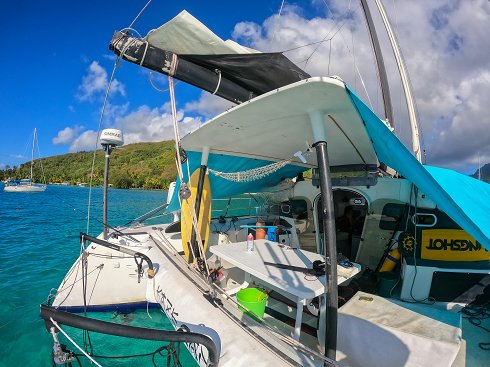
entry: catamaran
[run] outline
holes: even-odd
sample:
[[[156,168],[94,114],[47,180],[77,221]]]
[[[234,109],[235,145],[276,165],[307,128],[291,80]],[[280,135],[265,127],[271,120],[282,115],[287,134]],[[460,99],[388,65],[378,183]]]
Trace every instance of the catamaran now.
[[[37,184],[33,182],[33,177],[34,155],[34,151],[37,141],[37,128],[34,129],[31,154],[30,173],[30,178],[26,179],[21,179],[17,180],[13,179],[9,179],[5,182],[4,191],[7,192],[44,192],[47,186],[44,184]]]
[[[184,343],[200,366],[473,366],[488,360],[481,337],[462,316],[488,304],[490,264],[490,217],[490,185],[452,171],[420,164],[417,149],[408,150],[395,135],[386,120],[379,119],[339,77],[312,77],[281,55],[259,53],[228,41],[224,42],[186,11],[143,38],[132,37],[127,31],[115,33],[110,48],[121,58],[168,75],[174,112],[173,78],[184,80],[238,104],[182,138],[174,121],[178,178],[163,208],[169,216],[168,224],[144,225],[144,220],[155,212],[134,221],[129,227],[108,227],[97,238],[81,232],[82,252],[48,302],[41,306],[41,314],[54,338],[55,359],[59,364],[70,360],[70,353],[60,348],[58,333],[67,325],[109,334]],[[172,332],[117,325],[73,314],[78,312],[115,310],[124,311],[155,306],[165,312],[176,331]]]

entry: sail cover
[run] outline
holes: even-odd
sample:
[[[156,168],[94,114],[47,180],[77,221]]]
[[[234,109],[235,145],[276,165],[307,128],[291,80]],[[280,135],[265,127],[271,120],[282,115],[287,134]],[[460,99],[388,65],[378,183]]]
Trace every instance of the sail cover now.
[[[143,38],[133,38],[126,32],[116,32],[111,40],[110,49],[122,58],[150,69],[171,76],[236,103],[240,103],[270,91],[309,77],[307,73],[298,67],[281,53],[261,53],[255,50],[242,46],[230,40],[224,41],[212,32],[194,17],[184,10],[173,19],[159,28],[151,31]]]

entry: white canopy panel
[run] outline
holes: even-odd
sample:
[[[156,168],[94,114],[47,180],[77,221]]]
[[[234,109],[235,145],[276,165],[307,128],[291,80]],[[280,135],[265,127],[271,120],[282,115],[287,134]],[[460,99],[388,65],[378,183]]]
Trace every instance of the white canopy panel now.
[[[309,112],[320,111],[324,114],[323,120],[327,138],[330,166],[353,165],[377,165],[378,161],[370,139],[357,110],[351,100],[343,82],[335,78],[315,77],[298,82],[268,93],[235,107],[204,124],[197,130],[183,138],[182,143],[185,150],[202,152],[202,146],[209,146],[212,154],[214,153],[262,159],[272,161],[290,160],[301,165],[301,161],[293,156],[297,151],[305,151],[308,145],[315,143],[313,136]],[[316,154],[311,154],[307,157],[308,165],[316,166]]]

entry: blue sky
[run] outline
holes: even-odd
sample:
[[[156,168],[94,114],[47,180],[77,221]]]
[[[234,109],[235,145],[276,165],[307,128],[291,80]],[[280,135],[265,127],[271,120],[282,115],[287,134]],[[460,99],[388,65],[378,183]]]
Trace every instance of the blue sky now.
[[[4,2],[0,14],[4,42],[0,68],[0,168],[25,162],[30,154],[29,145],[34,127],[38,128],[41,156],[51,156],[92,147],[106,85],[114,64],[114,58],[107,47],[114,31],[128,26],[147,1],[112,0],[75,2],[47,1]],[[487,36],[490,26],[489,2],[484,0],[454,1],[430,0],[411,4],[385,2],[405,55],[417,99],[429,164],[454,168],[464,172],[474,172],[479,155],[482,162],[490,162],[490,121],[485,110],[490,98],[490,46]],[[307,48],[286,55],[294,61],[304,60],[304,55],[313,56],[305,67],[311,75],[340,75],[365,101],[369,100],[376,113],[382,113],[370,46],[365,37],[366,32],[357,1],[319,0],[295,2],[276,0],[233,3],[228,1],[170,1],[154,0],[133,26],[143,35],[167,21],[185,9],[224,39],[231,38],[262,51],[285,50],[322,39],[334,29],[341,29],[332,42],[317,49]],[[170,138],[168,103],[168,93],[159,93],[150,86],[147,72],[125,61],[116,72],[116,82],[109,99],[109,109],[103,126],[124,129],[127,142],[164,140]],[[230,104],[181,83],[176,87],[179,115],[184,131],[190,130]],[[392,86],[399,135],[406,139],[409,132],[393,61],[388,57],[386,61]],[[166,89],[166,79],[158,78],[155,82]]]

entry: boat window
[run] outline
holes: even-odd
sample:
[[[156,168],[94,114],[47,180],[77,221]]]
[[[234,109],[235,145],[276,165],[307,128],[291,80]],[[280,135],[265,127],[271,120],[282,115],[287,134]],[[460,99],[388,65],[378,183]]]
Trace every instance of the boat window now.
[[[422,227],[434,227],[437,222],[437,218],[435,214],[429,213],[417,213],[412,216],[412,223],[417,226]]]
[[[379,224],[380,229],[393,231],[402,228],[404,228],[407,223],[407,215],[411,214],[410,221],[414,225],[423,227],[434,226],[438,223],[438,216],[437,211],[432,210],[428,211],[424,210],[424,213],[418,213],[414,214],[415,208],[406,204],[401,204],[389,203],[384,206]]]
[[[308,206],[306,200],[302,199],[293,199],[288,202],[290,209],[291,216],[295,219],[308,219]]]
[[[379,224],[379,228],[384,230],[388,230],[392,231],[397,229],[400,225],[406,221],[407,205],[405,204],[387,203],[383,208],[381,218]]]

